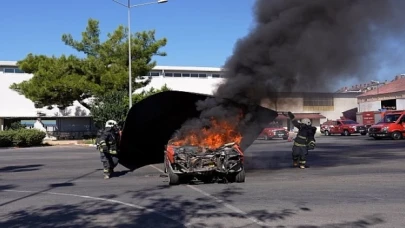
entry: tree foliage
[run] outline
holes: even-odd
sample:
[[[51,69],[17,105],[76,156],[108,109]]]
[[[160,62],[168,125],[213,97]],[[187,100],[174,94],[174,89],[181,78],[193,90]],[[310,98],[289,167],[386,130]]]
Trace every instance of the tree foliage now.
[[[126,117],[129,109],[129,102],[128,95],[126,91],[111,91],[100,96],[94,99],[90,106],[90,111],[93,117],[94,122],[95,122],[98,128],[102,127],[107,120],[114,120],[118,122],[124,122]],[[157,93],[171,90],[165,85],[159,89],[152,88],[148,90],[145,90],[139,93],[133,94],[132,99],[134,104],[146,98],[147,97]]]
[[[86,29],[82,34],[82,39],[79,41],[74,39],[71,34],[62,34],[62,41],[80,53],[84,53],[85,57],[81,58],[72,55],[51,56],[28,54],[25,59],[18,61],[17,65],[24,71],[34,75],[31,79],[17,84],[13,84],[10,88],[18,92],[34,102],[38,108],[55,105],[62,109],[72,105],[74,101],[77,101],[87,108],[90,108],[88,98],[104,97],[107,91],[128,91],[128,65],[129,61],[128,54],[127,29],[121,25],[113,32],[107,34],[107,39],[102,43],[100,36],[99,22],[93,19],[89,19]],[[167,54],[159,50],[165,46],[167,41],[165,38],[157,40],[155,37],[155,30],[131,34],[132,74],[133,91],[148,84],[151,80],[144,80],[140,83],[137,79],[141,75],[146,75],[157,63],[151,59],[156,55],[163,56]],[[117,92],[113,97],[118,95],[121,92]]]

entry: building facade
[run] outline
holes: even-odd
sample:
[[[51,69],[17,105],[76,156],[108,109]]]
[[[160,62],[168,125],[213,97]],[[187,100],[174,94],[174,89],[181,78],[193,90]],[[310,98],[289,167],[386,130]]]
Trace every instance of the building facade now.
[[[395,79],[376,88],[366,92],[358,96],[358,109],[360,113],[365,112],[377,111],[392,110],[405,110],[405,75],[403,74],[395,77]]]
[[[44,124],[48,131],[73,133],[88,132],[95,132],[95,127],[92,122],[90,111],[77,102],[72,106],[68,107],[64,110],[59,110],[56,106],[51,109],[43,108],[39,109],[35,107],[33,102],[9,88],[14,83],[19,83],[25,80],[29,80],[33,75],[24,73],[17,67],[16,62],[8,61],[0,61],[0,107],[0,130],[8,126],[14,121],[19,121],[29,126],[33,125],[33,121],[40,116]],[[357,107],[357,97],[360,93],[353,93],[306,93],[280,94],[278,99],[269,98],[262,103],[263,106],[282,112],[290,111],[296,114],[297,118],[310,118],[316,127],[328,119],[336,119],[341,117],[343,112]],[[149,77],[151,80],[150,84],[143,88],[138,89],[137,92],[151,88],[161,88],[164,84],[173,90],[199,93],[206,94],[213,94],[219,84],[225,81],[224,75],[225,70],[221,68],[207,67],[158,66],[156,66],[144,77]],[[277,119],[284,127],[290,128],[291,123],[281,115]]]

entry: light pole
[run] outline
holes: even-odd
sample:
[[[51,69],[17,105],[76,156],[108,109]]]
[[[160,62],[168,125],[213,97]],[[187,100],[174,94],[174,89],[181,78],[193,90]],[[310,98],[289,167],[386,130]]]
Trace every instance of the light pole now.
[[[167,3],[169,1],[167,0],[157,0],[153,2],[142,3],[133,5],[131,5],[131,0],[128,0],[126,5],[116,0],[112,0],[115,2],[127,8],[128,10],[128,52],[129,64],[128,68],[129,74],[128,72],[129,88],[129,110],[132,106],[132,65],[131,46],[131,26],[130,22],[131,18],[131,8],[138,7],[146,5]]]

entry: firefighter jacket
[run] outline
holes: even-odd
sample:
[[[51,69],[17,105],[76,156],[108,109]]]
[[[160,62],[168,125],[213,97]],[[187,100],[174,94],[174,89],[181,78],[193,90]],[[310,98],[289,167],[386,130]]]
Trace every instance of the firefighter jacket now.
[[[120,132],[117,128],[113,127],[111,128],[106,128],[104,131],[100,132],[99,136],[97,139],[97,146],[99,151],[104,153],[117,154],[119,150],[120,136]]]
[[[296,120],[293,119],[292,122],[295,127],[299,130],[295,139],[294,140],[294,145],[297,146],[306,147],[309,149],[314,149],[315,147],[315,135],[317,128],[312,126],[307,125],[302,123],[300,123]]]

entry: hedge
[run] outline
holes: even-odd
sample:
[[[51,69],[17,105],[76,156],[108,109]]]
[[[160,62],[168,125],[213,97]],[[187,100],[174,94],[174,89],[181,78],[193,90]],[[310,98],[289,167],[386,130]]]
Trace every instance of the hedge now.
[[[43,140],[46,136],[46,133],[38,130],[36,129],[20,129],[16,130],[12,130],[0,131],[0,147],[9,147],[14,146],[23,147],[38,146],[42,144]]]

